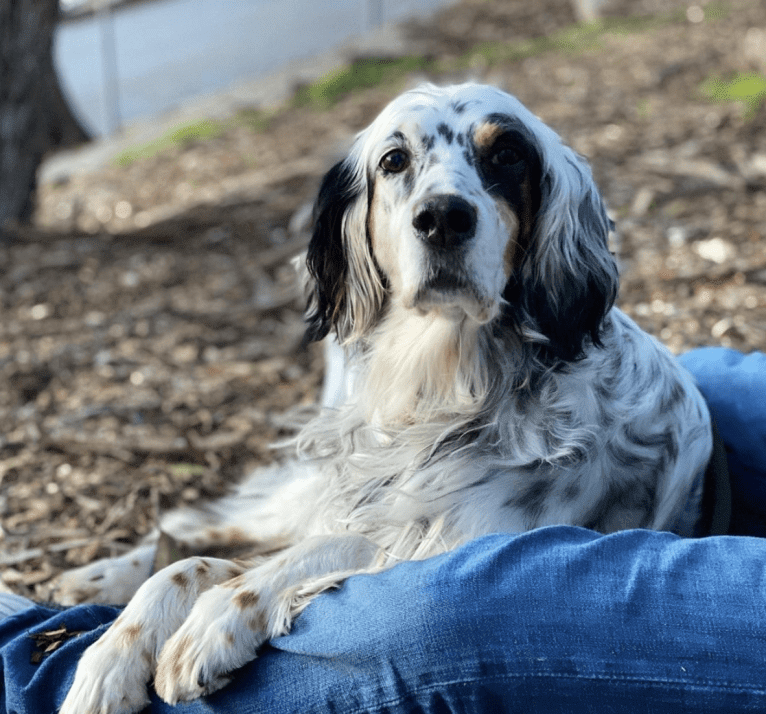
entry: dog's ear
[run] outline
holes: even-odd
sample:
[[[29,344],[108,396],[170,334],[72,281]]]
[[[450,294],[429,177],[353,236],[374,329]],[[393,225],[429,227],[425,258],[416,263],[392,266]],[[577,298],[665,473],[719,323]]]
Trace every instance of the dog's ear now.
[[[340,161],[323,178],[314,209],[314,226],[306,257],[306,264],[309,276],[309,293],[306,314],[307,329],[306,338],[309,342],[323,339],[337,323],[338,316],[344,310],[346,298],[346,281],[348,266],[344,251],[343,231],[344,217],[349,207],[357,197],[354,187],[354,177],[346,162]]]
[[[308,248],[306,262],[309,278],[309,294],[306,315],[307,326],[306,339],[310,341],[321,340],[333,329],[341,344],[357,339],[367,331],[377,316],[383,301],[384,289],[381,276],[372,256],[367,229],[367,181],[363,174],[355,168],[355,161],[349,158],[336,164],[323,179],[314,210],[314,229]]]
[[[552,161],[544,162],[540,191],[541,201],[528,249],[521,267],[512,277],[507,290],[507,299],[514,307],[521,309],[526,326],[546,338],[541,347],[543,354],[553,360],[573,361],[582,357],[587,344],[600,345],[600,330],[605,316],[614,303],[618,289],[618,273],[616,261],[608,249],[608,236],[611,224],[586,162],[566,147],[558,147],[564,151]]]

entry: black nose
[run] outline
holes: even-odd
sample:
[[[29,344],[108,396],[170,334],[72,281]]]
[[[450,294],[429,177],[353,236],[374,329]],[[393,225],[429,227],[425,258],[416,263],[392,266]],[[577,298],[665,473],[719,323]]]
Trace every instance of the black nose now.
[[[416,208],[413,223],[419,238],[432,247],[445,248],[456,248],[472,238],[476,232],[477,210],[463,198],[453,195],[440,195],[427,198],[420,202]]]

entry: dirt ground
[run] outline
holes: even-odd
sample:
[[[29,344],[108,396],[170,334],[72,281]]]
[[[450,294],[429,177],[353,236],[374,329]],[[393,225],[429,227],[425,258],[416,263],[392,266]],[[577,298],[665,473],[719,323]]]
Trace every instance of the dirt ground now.
[[[402,84],[355,93],[325,112],[308,108],[284,110],[260,133],[243,121],[218,137],[170,149],[154,157],[40,188],[36,227],[20,230],[14,243],[0,247],[0,556],[4,585],[22,594],[44,595],[45,584],[62,569],[127,550],[156,524],[159,514],[175,505],[216,496],[251,467],[270,458],[269,442],[286,433],[290,410],[313,403],[321,378],[321,349],[302,347],[301,301],[287,260],[306,245],[307,209],[322,173]],[[766,70],[766,4],[750,0],[700,6],[673,0],[617,0],[607,7],[609,16],[648,15],[663,19],[648,28],[602,33],[585,46],[578,41],[513,60],[491,62],[475,51],[467,69],[407,81],[480,79],[512,91],[590,160],[619,228],[615,243],[624,270],[620,306],[677,353],[699,345],[727,345],[746,351],[766,348],[766,105],[710,101],[700,88],[705,79]],[[569,0],[466,0],[428,22],[411,25],[413,50],[444,60],[464,56],[482,43],[517,42],[561,31],[575,21]]]

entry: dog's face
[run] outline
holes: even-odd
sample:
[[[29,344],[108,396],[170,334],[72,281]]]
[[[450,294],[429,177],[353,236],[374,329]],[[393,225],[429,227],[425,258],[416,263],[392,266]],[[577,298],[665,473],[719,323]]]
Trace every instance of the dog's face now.
[[[506,113],[487,113],[487,97],[433,98],[409,93],[390,106],[374,124],[364,147],[363,159],[368,177],[367,231],[374,259],[390,287],[391,295],[405,308],[425,313],[436,309],[459,319],[464,315],[484,324],[497,315],[503,291],[518,261],[540,203],[541,160],[525,127],[517,118]]]
[[[481,324],[500,319],[541,343],[554,357],[574,359],[581,353],[586,336],[598,341],[598,326],[614,298],[617,282],[615,264],[606,248],[608,221],[586,164],[513,97],[492,87],[471,84],[442,88],[427,85],[396,98],[358,138],[350,154],[325,177],[317,204],[316,225],[308,255],[308,268],[315,282],[309,310],[309,335],[318,339],[334,328],[343,342],[367,336],[387,309],[412,310],[422,314],[436,311],[453,320],[469,319]]]

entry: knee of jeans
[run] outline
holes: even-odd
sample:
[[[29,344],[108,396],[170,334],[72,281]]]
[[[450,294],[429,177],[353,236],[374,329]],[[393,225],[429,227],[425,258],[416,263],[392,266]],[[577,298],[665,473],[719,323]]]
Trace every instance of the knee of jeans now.
[[[352,578],[350,598],[367,603],[356,619],[358,644],[369,651],[371,634],[374,646],[383,658],[391,653],[398,655],[405,649],[431,657],[434,651],[454,652],[485,641],[493,634],[487,630],[496,628],[495,615],[491,612],[493,597],[482,588],[482,583],[457,577],[448,570],[442,571],[420,562],[407,564],[380,578],[373,576],[358,585],[364,592],[353,593],[356,584]]]
[[[424,563],[404,563],[385,573],[350,577],[339,589],[321,594],[294,622],[291,633],[271,642],[275,648],[299,654],[333,658],[356,657],[382,659],[400,658],[404,649],[414,653],[460,648],[484,637],[485,620],[482,616],[483,600],[479,593],[458,579],[441,576]]]

